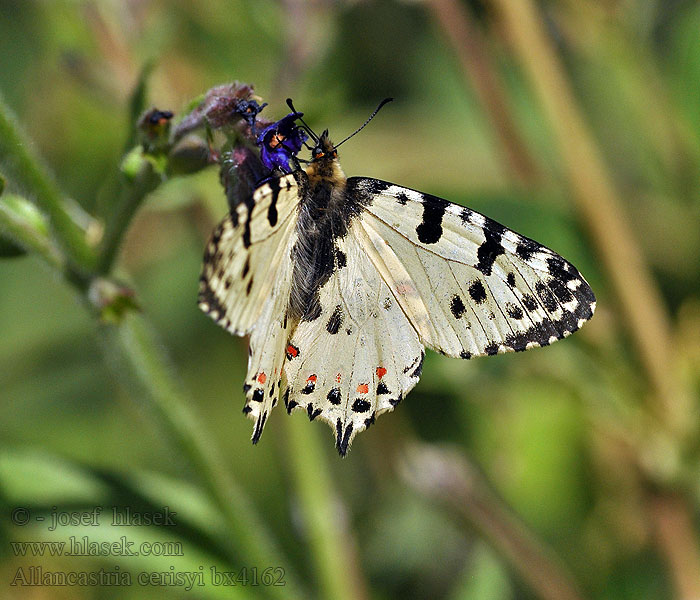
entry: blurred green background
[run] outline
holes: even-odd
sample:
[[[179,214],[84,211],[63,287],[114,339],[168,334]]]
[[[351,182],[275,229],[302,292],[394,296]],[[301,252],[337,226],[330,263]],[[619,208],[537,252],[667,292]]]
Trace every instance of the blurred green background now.
[[[205,239],[227,210],[216,167],[164,182],[140,207],[128,229],[112,277],[132,288],[142,311],[118,324],[100,324],[84,294],[35,254],[0,258],[0,596],[12,598],[252,597],[514,599],[524,598],[659,599],[700,597],[698,403],[700,352],[700,3],[682,0],[321,1],[2,0],[0,4],[0,92],[65,194],[100,222],[120,185],[119,164],[134,126],[128,107],[144,65],[153,60],[146,103],[182,114],[190,101],[215,85],[236,80],[251,83],[268,105],[263,116],[281,118],[291,95],[311,126],[340,139],[355,129],[384,96],[397,99],[340,153],[345,173],[395,181],[469,206],[554,249],[579,267],[599,297],[595,318],[573,337],[546,349],[465,362],[428,353],[421,382],[399,408],[356,439],[346,459],[339,459],[328,427],[275,410],[257,447],[250,445],[252,423],[241,415],[247,344],[221,330],[196,308],[198,278]],[[95,541],[174,541],[182,544],[182,556],[19,556],[17,542],[80,539],[85,534]],[[9,584],[32,565],[51,571],[128,571],[134,585],[47,587]],[[167,507],[177,513],[175,527],[112,527],[107,516],[113,505],[147,513]],[[137,584],[138,573],[199,572],[207,586]],[[89,510],[105,507],[99,526],[67,525],[48,531],[52,513]],[[12,147],[0,161],[8,193],[34,200],[39,194],[14,173]],[[286,586],[253,585],[253,573],[283,568]],[[209,585],[211,568],[237,573],[236,586]],[[30,510],[30,524],[18,527],[9,517],[16,506]]]

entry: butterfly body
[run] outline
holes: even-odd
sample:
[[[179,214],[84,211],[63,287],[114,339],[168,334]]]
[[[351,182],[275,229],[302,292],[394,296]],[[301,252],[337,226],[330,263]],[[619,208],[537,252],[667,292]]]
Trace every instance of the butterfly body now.
[[[337,266],[336,240],[347,235],[347,228],[354,215],[358,214],[362,208],[353,196],[346,193],[347,178],[340,167],[336,152],[326,134],[319,139],[317,156],[304,171],[298,171],[297,182],[299,189],[299,209],[296,226],[297,240],[292,251],[294,267],[289,308],[289,317],[299,320],[313,320],[320,315],[318,292]]]
[[[323,419],[335,430],[337,450],[344,456],[354,436],[374,423],[378,415],[393,410],[420,379],[426,346],[451,357],[467,358],[544,346],[577,330],[593,314],[595,298],[587,283],[574,267],[556,253],[474,211],[431,195],[379,180],[359,177],[345,178],[334,147],[325,131],[316,141],[309,166],[258,185],[249,201],[239,203],[214,233],[207,247],[200,287],[199,306],[233,334],[250,336],[245,413],[256,421],[252,440],[257,443],[269,414],[281,395],[288,411],[304,409],[311,420]]]

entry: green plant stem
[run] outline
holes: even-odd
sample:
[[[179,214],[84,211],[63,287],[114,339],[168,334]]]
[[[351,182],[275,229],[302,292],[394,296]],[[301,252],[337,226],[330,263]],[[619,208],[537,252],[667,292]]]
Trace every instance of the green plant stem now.
[[[320,587],[320,597],[338,600],[356,600],[368,597],[365,582],[360,570],[354,541],[350,533],[344,508],[336,494],[326,457],[326,445],[321,443],[319,427],[311,428],[301,414],[292,414],[287,420],[289,455],[309,544],[316,577]]]
[[[147,392],[146,397],[166,428],[170,437],[186,459],[207,492],[224,517],[230,530],[231,555],[245,564],[263,568],[280,566],[285,568],[285,586],[273,588],[277,597],[294,599],[303,597],[300,583],[294,578],[287,559],[276,545],[250,501],[231,479],[192,408],[196,403],[186,396],[154,331],[143,315],[129,312],[118,327],[105,327],[103,331],[109,362],[118,364],[119,371],[124,365]]]
[[[132,181],[124,183],[122,192],[105,220],[105,229],[97,265],[97,272],[104,275],[109,273],[113,266],[125,234],[136,212],[148,194],[157,188],[163,181],[162,176],[156,172],[150,161],[144,160],[140,171]]]
[[[26,198],[12,194],[5,194],[0,199],[0,230],[9,237],[18,245],[28,252],[34,252],[52,267],[61,272],[65,270],[65,259],[53,245],[49,237],[44,217],[38,211]],[[33,211],[26,211],[31,207]]]
[[[552,552],[529,531],[510,511],[490,488],[477,469],[459,454],[426,446],[414,445],[404,454],[405,462],[401,467],[401,476],[411,487],[445,508],[464,524],[469,531],[475,530],[503,556],[520,576],[540,598],[547,600],[582,600],[576,585]]]
[[[8,176],[32,195],[33,200],[48,216],[52,230],[60,246],[77,270],[88,272],[94,267],[96,257],[95,253],[88,243],[84,231],[71,217],[66,208],[64,198],[56,183],[37,158],[31,151],[29,142],[10,109],[0,96],[0,161]]]

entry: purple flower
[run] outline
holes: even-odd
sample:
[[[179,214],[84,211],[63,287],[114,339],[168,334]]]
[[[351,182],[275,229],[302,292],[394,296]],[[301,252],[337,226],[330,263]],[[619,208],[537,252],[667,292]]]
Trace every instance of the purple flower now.
[[[262,130],[257,139],[257,144],[261,149],[261,159],[265,166],[271,170],[277,168],[287,173],[291,171],[289,164],[290,159],[300,151],[304,142],[308,137],[306,133],[294,123],[303,113],[296,112],[289,114],[282,119],[268,126]]]

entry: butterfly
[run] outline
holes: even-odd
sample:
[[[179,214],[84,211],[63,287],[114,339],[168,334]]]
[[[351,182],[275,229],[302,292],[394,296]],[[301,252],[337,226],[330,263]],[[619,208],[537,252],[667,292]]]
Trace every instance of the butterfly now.
[[[339,455],[345,456],[355,435],[371,426],[379,415],[393,410],[420,380],[426,347],[445,355],[464,359],[545,346],[576,331],[594,314],[595,297],[587,282],[573,265],[553,251],[479,213],[430,194],[372,178],[345,177],[327,130],[316,136],[295,111],[265,129],[258,138],[262,161],[271,175],[235,205],[213,233],[206,247],[199,294],[199,307],[231,334],[250,337],[244,411],[255,423],[251,441],[257,443],[273,408],[282,396],[288,414],[297,409],[332,426]],[[296,158],[309,133],[314,141],[310,160],[304,169]]]

